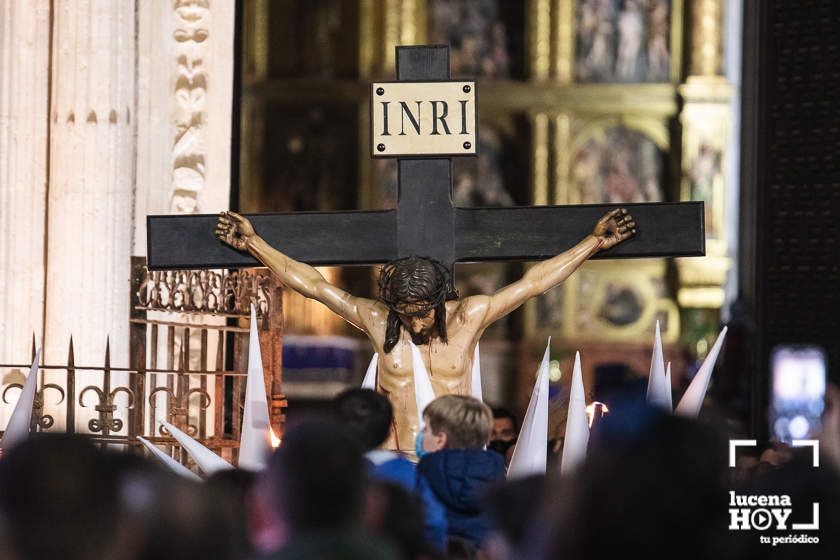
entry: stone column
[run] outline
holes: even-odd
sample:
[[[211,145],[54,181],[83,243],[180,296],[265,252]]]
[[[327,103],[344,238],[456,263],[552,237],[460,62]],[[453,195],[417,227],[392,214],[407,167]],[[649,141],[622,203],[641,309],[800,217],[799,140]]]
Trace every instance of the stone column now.
[[[222,0],[147,0],[138,4],[138,101],[137,192],[133,256],[146,255],[146,218],[147,214],[190,213],[214,213],[229,207],[233,78],[234,1]]]
[[[124,368],[128,361],[128,316],[133,197],[135,178],[135,2],[131,0],[53,0],[52,79],[50,122],[47,266],[46,325],[46,360],[51,363],[65,362],[69,337],[74,336],[76,365],[102,365],[104,358],[106,337],[111,336],[111,365]]]
[[[43,332],[44,264],[44,239],[45,231],[48,85],[49,81],[49,0],[6,0],[0,4],[0,126],[0,363],[24,363],[29,361],[33,331],[40,345]],[[5,426],[11,407],[0,402],[0,426]],[[8,381],[0,377],[0,390]]]
[[[145,0],[137,4],[137,178],[132,256],[146,256],[146,216],[152,214],[215,213],[229,208],[231,176],[232,100],[233,90],[235,2],[227,0]],[[149,318],[197,324],[225,324],[225,318],[185,314],[150,312]],[[213,364],[202,364],[198,353],[194,349],[187,358],[189,369],[202,371],[213,368]],[[200,329],[191,329],[189,348],[200,348]],[[148,339],[147,361],[151,359],[151,352],[157,352],[161,358],[159,364],[167,363],[162,348],[153,349]],[[158,411],[166,410],[166,395],[158,392],[156,404]],[[216,354],[216,338],[210,337],[208,355],[212,361]],[[179,328],[175,336],[176,352],[180,352],[183,330]],[[210,408],[207,421],[208,435],[212,435],[213,415]],[[208,392],[215,399],[214,384],[209,382]],[[191,379],[191,386],[199,386],[200,378]],[[147,426],[154,430],[152,418],[147,417]],[[158,339],[165,346],[166,333]]]

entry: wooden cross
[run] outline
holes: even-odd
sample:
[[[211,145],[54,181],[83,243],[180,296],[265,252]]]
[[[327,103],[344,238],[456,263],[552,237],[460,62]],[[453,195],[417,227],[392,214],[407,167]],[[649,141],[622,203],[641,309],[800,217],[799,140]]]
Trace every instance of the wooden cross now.
[[[270,244],[294,259],[314,265],[376,264],[411,255],[435,258],[450,268],[457,262],[541,260],[556,255],[573,246],[591,232],[600,217],[619,206],[628,208],[638,225],[637,235],[613,248],[596,254],[595,258],[627,258],[705,255],[704,215],[703,202],[623,204],[492,208],[458,208],[452,202],[451,158],[447,157],[399,157],[398,208],[384,211],[304,212],[248,215],[257,233]],[[203,268],[230,268],[260,266],[257,260],[226,245],[214,237],[217,215],[148,216],[148,265],[150,269]],[[445,46],[397,47],[397,77],[399,81],[440,81],[449,79],[449,48]]]

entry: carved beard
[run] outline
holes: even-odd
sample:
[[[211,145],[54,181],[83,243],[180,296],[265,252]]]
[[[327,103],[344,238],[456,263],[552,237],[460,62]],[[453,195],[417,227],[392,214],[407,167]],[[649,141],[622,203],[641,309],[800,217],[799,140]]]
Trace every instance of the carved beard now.
[[[413,343],[418,346],[428,344],[431,338],[431,334],[427,332],[423,332],[415,334],[410,330],[406,328],[411,338]]]

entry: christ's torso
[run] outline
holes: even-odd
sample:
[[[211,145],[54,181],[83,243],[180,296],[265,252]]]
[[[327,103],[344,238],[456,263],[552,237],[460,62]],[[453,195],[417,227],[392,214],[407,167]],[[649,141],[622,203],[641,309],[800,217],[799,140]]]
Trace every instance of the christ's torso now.
[[[374,306],[363,314],[367,331],[376,351],[379,355],[377,377],[377,389],[388,397],[393,406],[395,425],[387,447],[408,451],[413,450],[415,437],[420,426],[415,397],[410,333],[403,329],[397,345],[387,355],[383,348],[387,307],[376,301]],[[447,303],[447,332],[448,342],[444,343],[439,337],[432,337],[428,343],[417,346],[429,375],[436,396],[447,394],[470,395],[472,361],[475,345],[480,334],[481,323],[476,313],[468,314],[465,307],[467,300]]]

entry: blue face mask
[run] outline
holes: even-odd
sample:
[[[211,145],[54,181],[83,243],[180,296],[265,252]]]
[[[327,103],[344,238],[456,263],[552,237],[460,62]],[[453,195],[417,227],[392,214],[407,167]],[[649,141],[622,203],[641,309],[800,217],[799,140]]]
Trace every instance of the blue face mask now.
[[[417,457],[420,458],[427,454],[423,447],[423,432],[421,428],[418,432],[415,438],[415,452]]]

